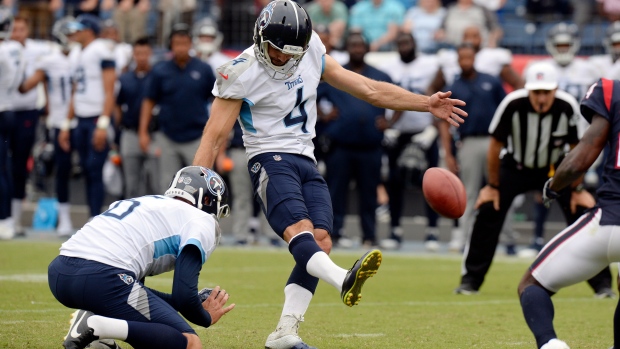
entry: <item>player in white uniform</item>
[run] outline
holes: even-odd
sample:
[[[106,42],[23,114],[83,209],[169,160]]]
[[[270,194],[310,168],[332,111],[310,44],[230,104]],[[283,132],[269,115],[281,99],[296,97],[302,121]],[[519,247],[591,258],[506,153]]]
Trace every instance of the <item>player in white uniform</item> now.
[[[229,61],[231,58],[220,51],[223,38],[223,34],[219,31],[216,23],[212,18],[207,17],[195,23],[192,29],[193,47],[198,58],[209,64],[213,69],[215,74],[215,69]]]
[[[298,335],[298,328],[308,307],[319,280],[324,280],[338,290],[344,303],[351,307],[359,302],[363,283],[377,271],[382,258],[379,250],[370,251],[357,261],[349,271],[334,264],[328,256],[332,246],[330,236],[333,220],[329,191],[316,166],[312,139],[315,135],[317,86],[322,79],[333,86],[380,107],[396,110],[430,111],[435,115],[456,125],[464,120],[458,115],[467,115],[455,106],[462,105],[461,101],[449,99],[449,93],[438,93],[430,97],[414,94],[392,84],[373,81],[343,68],[329,56],[317,35],[313,34],[311,22],[305,10],[298,4],[289,0],[276,0],[268,4],[260,13],[255,25],[254,44],[235,59],[217,69],[217,81],[213,91],[215,97],[211,116],[205,127],[200,146],[194,159],[194,164],[212,166],[218,153],[228,140],[229,133],[237,119],[241,122],[248,161],[248,169],[252,178],[255,195],[275,232],[287,242],[296,264],[284,290],[285,303],[277,329],[268,336],[265,346],[269,348],[309,348]]]
[[[12,102],[16,94],[18,94],[17,89],[23,76],[23,68],[22,47],[19,43],[9,39],[12,32],[13,18],[10,8],[0,7],[0,127],[0,239],[10,239],[14,237],[15,233],[14,225],[11,216],[11,197],[12,187],[10,170],[8,166],[9,144],[12,132],[14,119]]]
[[[219,243],[220,235],[219,218],[229,215],[228,189],[221,177],[211,169],[191,165],[177,172],[164,196],[152,195],[114,202],[109,209],[89,222],[60,248],[60,254],[48,267],[48,279],[51,292],[59,302],[68,307],[80,309],[74,313],[70,328],[63,344],[66,349],[82,349],[97,339],[116,339],[126,341],[135,348],[190,349],[202,348],[200,338],[179,313],[193,323],[205,327],[215,324],[220,317],[234,308],[234,304],[224,307],[229,295],[218,287],[199,291],[197,287],[200,271]],[[171,295],[144,286],[145,277],[161,274],[175,269]]]
[[[116,80],[115,67],[112,44],[109,40],[95,38],[100,29],[99,19],[91,15],[86,14],[78,16],[69,26],[72,32],[69,39],[81,44],[81,48],[73,49],[69,56],[72,68],[73,86],[72,100],[69,107],[68,119],[62,126],[58,138],[59,145],[66,151],[72,148],[78,151],[82,168],[85,176],[86,194],[91,217],[98,215],[101,211],[105,193],[102,177],[102,169],[108,155],[107,132],[110,122],[110,116],[114,106],[114,85]],[[71,132],[71,141],[69,141],[70,120],[77,117],[77,125]]]
[[[15,121],[10,143],[13,184],[11,211],[16,234],[23,235],[24,231],[21,225],[22,207],[26,194],[26,181],[29,173],[27,163],[36,139],[36,132],[39,119],[41,115],[41,109],[44,105],[45,98],[42,88],[33,90],[24,94],[15,94],[13,101],[13,106]],[[29,39],[30,32],[28,28],[29,22],[28,18],[17,16],[15,20],[12,35],[12,39],[20,43],[23,47],[25,76],[29,76],[34,73],[36,62],[50,52],[51,46],[49,42]]]
[[[41,58],[35,63],[34,72],[20,87],[20,92],[26,92],[34,88],[40,83],[45,83],[47,94],[48,112],[46,125],[48,130],[49,138],[54,144],[55,184],[58,201],[58,211],[59,215],[57,231],[60,236],[70,235],[73,231],[70,214],[69,193],[69,183],[71,167],[71,153],[60,148],[57,141],[58,135],[67,117],[71,95],[71,70],[68,55],[72,46],[68,39],[69,30],[68,25],[73,21],[73,17],[66,17],[57,21],[52,28],[52,34],[59,45],[53,48],[50,53]]]
[[[383,248],[398,248],[402,240],[402,230],[400,223],[404,202],[403,198],[406,181],[409,177],[404,171],[414,169],[399,162],[406,148],[421,149],[424,154],[423,158],[427,165],[422,168],[415,168],[413,182],[421,187],[422,172],[427,168],[437,166],[439,161],[439,153],[437,143],[437,130],[434,125],[433,115],[427,112],[405,111],[395,111],[385,126],[390,128],[385,133],[393,134],[386,150],[389,160],[390,173],[387,187],[390,200],[391,230],[389,238],[380,242]],[[403,88],[414,93],[424,94],[439,69],[439,64],[435,55],[418,55],[416,41],[410,32],[399,34],[396,39],[399,55],[397,59],[385,62],[381,69],[389,74],[393,81]],[[438,215],[426,204],[427,227],[425,245],[428,250],[435,251],[438,247]]]
[[[589,57],[588,61],[597,67],[599,77],[610,79],[620,79],[620,21],[616,21],[608,26],[603,44],[606,50],[606,54],[602,55],[597,55]]]

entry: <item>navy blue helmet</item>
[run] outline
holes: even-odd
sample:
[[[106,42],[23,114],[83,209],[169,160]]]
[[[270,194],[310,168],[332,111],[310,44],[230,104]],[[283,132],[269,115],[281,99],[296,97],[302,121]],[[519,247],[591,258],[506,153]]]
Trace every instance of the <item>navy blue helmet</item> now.
[[[221,176],[211,169],[199,166],[188,166],[178,171],[175,175],[164,195],[168,197],[176,197],[183,198],[202,211],[212,214],[219,218],[228,216],[230,212],[228,188]]]
[[[276,0],[271,2],[261,11],[255,24],[253,41],[254,40],[254,49],[257,59],[271,72],[273,72],[272,77],[276,79],[287,79],[293,75],[308,48],[308,45],[312,35],[312,24],[310,18],[304,8],[297,3],[290,0]],[[268,54],[268,49],[269,45],[285,54],[293,56],[286,64],[279,66],[273,64]]]

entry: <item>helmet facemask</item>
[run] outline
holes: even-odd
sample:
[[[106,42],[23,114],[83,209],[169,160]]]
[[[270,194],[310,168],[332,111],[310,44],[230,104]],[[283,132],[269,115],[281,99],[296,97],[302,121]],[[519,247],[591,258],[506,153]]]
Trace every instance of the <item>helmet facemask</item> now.
[[[568,66],[573,60],[580,48],[580,41],[575,28],[564,23],[560,23],[553,28],[545,45],[548,52],[560,66]]]
[[[281,49],[275,45],[270,41],[264,41],[260,32],[259,35],[260,44],[254,46],[255,54],[257,58],[268,70],[273,71],[272,78],[278,80],[285,80],[291,77],[295,72],[303,57],[307,51],[308,47],[304,48],[298,46],[286,45]],[[272,63],[268,52],[269,44],[273,48],[285,54],[293,56],[283,65],[279,66]]]

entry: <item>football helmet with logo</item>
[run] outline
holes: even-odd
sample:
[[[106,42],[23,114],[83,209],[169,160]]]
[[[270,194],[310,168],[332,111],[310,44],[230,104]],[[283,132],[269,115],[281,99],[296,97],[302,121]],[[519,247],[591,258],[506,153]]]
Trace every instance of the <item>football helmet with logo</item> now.
[[[10,38],[12,30],[14,19],[10,8],[2,6],[0,6],[0,40],[6,40]]]
[[[565,23],[559,23],[550,29],[547,35],[546,45],[546,49],[552,56],[557,63],[562,66],[566,66],[572,62],[580,47],[580,40],[577,26]]]
[[[228,188],[221,176],[211,169],[199,166],[189,166],[183,168],[176,173],[169,187],[166,191],[164,195],[168,197],[179,198],[186,200],[199,209],[203,211],[214,215],[219,218],[228,216],[230,212]]]
[[[603,41],[607,53],[611,55],[614,62],[620,57],[620,21],[616,21],[611,24],[607,27],[606,35]]]
[[[220,50],[223,39],[223,34],[219,31],[216,21],[209,17],[206,17],[195,23],[192,29],[193,47],[202,57],[208,57]]]
[[[290,0],[276,0],[271,2],[261,11],[255,24],[253,41],[256,58],[261,62],[272,75],[273,79],[284,80],[290,78],[296,70],[308,48],[308,45],[312,35],[312,26],[310,18],[304,8],[297,3]],[[268,52],[269,45],[282,53],[292,56],[284,65],[276,65],[272,62]]]
[[[69,51],[73,45],[77,45],[77,43],[72,43],[68,38],[71,34],[75,33],[75,27],[71,25],[76,20],[71,16],[66,16],[56,21],[53,26],[52,31],[52,35],[55,40],[59,43],[64,51]]]

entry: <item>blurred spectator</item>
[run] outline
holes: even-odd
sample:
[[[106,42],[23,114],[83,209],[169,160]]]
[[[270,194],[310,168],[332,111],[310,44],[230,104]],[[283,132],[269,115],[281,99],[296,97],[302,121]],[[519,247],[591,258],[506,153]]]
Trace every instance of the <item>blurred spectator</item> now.
[[[319,36],[326,49],[326,53],[336,60],[341,66],[347,63],[349,59],[349,56],[347,52],[335,49],[331,43],[331,37],[329,29],[327,26],[322,25],[314,26],[313,24],[313,29]]]
[[[458,46],[462,41],[464,31],[467,27],[476,26],[481,29],[484,42],[486,47],[496,47],[498,42],[502,35],[502,30],[497,20],[497,16],[485,8],[478,5],[474,4],[473,0],[458,0],[456,3],[449,6],[441,28],[437,33],[437,39],[442,40],[449,45]]]
[[[137,39],[145,36],[146,32],[146,22],[149,10],[150,10],[150,0],[117,0],[117,4],[114,10],[113,17],[117,25],[119,39],[117,41],[129,43],[134,43]]]
[[[437,167],[439,162],[439,154],[437,140],[437,133],[432,114],[427,112],[395,111],[389,121],[382,122],[382,128],[390,128],[386,132],[386,151],[389,161],[389,180],[387,184],[389,199],[391,221],[389,238],[381,242],[381,247],[391,249],[398,248],[402,241],[401,219],[404,206],[405,189],[409,183],[421,187],[424,172],[431,167]],[[396,60],[385,62],[384,71],[389,72],[392,80],[403,88],[415,93],[422,94],[426,91],[439,68],[436,57],[429,55],[418,55],[415,38],[409,32],[399,34],[396,40],[399,56]],[[438,216],[425,201],[425,209],[427,220],[425,246],[429,251],[436,251],[438,247]],[[393,134],[392,138],[387,136]]]
[[[26,183],[29,173],[27,164],[36,138],[36,132],[39,118],[42,114],[43,105],[40,101],[45,99],[41,90],[35,89],[24,94],[16,94],[13,99],[13,108],[15,121],[10,140],[12,177],[13,181],[13,191],[11,209],[16,235],[23,235],[24,231],[21,225],[21,217],[23,201],[26,196]],[[11,39],[21,44],[23,48],[24,70],[25,76],[31,76],[35,71],[35,63],[41,58],[50,53],[51,45],[47,42],[37,41],[30,39],[29,20],[24,17],[16,16],[14,21]]]
[[[463,234],[454,234],[449,247],[451,251],[461,251],[465,244],[465,239],[471,230],[475,211],[474,206],[479,191],[487,178],[487,152],[490,140],[488,129],[496,109],[506,95],[501,82],[496,77],[477,71],[475,67],[476,53],[476,47],[469,43],[465,43],[457,49],[458,57],[458,62],[461,71],[460,75],[448,89],[453,93],[453,98],[457,98],[466,102],[466,106],[463,107],[469,114],[467,123],[454,130],[458,140],[457,158],[449,150],[444,153],[447,167],[452,172],[459,175],[465,186],[467,194],[467,204],[465,212],[458,222]],[[448,123],[439,123],[439,131],[444,149],[452,149],[452,136]]]
[[[569,0],[572,7],[573,15],[573,21],[581,30],[586,24],[590,23],[594,16],[595,10],[597,4],[597,0]]]
[[[52,30],[52,35],[60,47],[55,48],[35,62],[35,71],[20,87],[20,92],[26,92],[36,87],[41,83],[45,82],[47,97],[47,114],[46,128],[48,141],[53,144],[53,167],[55,171],[55,189],[58,202],[58,223],[56,231],[59,236],[67,236],[73,234],[73,228],[70,214],[69,191],[69,183],[72,166],[71,159],[71,153],[60,148],[57,137],[66,121],[70,102],[71,90],[71,70],[70,61],[68,56],[72,46],[68,39],[69,29],[69,24],[74,21],[73,17],[65,17],[55,23]]]
[[[159,192],[168,186],[170,180],[179,168],[191,164],[202,134],[202,130],[208,119],[209,115],[206,107],[212,97],[211,91],[216,81],[211,67],[207,64],[196,58],[190,56],[192,41],[189,26],[180,22],[173,27],[170,37],[170,46],[172,53],[172,59],[158,63],[153,68],[150,80],[147,86],[147,92],[141,108],[139,128],[139,141],[143,152],[149,152],[151,140],[148,128],[152,118],[155,105],[159,106],[158,122],[160,131],[156,136],[156,140],[161,150],[160,165],[160,181]]]
[[[63,3],[58,8],[62,8],[65,15],[72,16],[76,17],[82,14],[91,14],[95,16],[99,16],[100,10],[100,0],[53,0]]]
[[[329,28],[330,38],[330,42],[333,47],[341,47],[342,40],[347,26],[348,16],[348,9],[340,0],[315,0],[307,5],[306,10],[312,21],[313,27],[321,25],[327,26]]]
[[[598,11],[601,16],[610,21],[615,21],[620,20],[620,2],[616,0],[597,0]]]
[[[561,19],[570,14],[570,7],[569,0],[526,0],[526,14],[530,21],[538,22],[545,21],[552,21]],[[578,0],[582,2],[587,0]]]
[[[108,130],[114,105],[114,86],[116,78],[113,48],[109,41],[98,38],[101,27],[100,19],[90,14],[84,14],[77,17],[71,26],[72,32],[70,39],[80,44],[81,48],[73,49],[69,55],[73,77],[73,86],[72,103],[69,108],[68,119],[77,118],[77,126],[70,132],[68,124],[63,125],[62,129],[58,136],[58,141],[61,148],[66,151],[70,149],[77,150],[84,176],[86,189],[86,198],[88,203],[90,216],[93,217],[99,214],[104,200],[105,191],[102,175],[102,170],[108,154]]]
[[[114,55],[116,71],[117,75],[124,73],[127,69],[132,57],[132,45],[127,43],[119,41],[119,32],[116,23],[110,19],[103,22],[100,38],[110,40],[113,44]]]
[[[438,50],[438,45],[435,39],[435,34],[440,28],[447,11],[441,5],[440,0],[419,0],[417,6],[411,8],[406,12],[403,26],[403,30],[411,33],[414,37],[417,44],[417,49],[422,52],[427,53],[434,53]]]
[[[229,61],[231,59],[220,51],[223,39],[223,35],[219,30],[216,22],[212,18],[206,17],[195,23],[192,30],[193,42],[193,48],[196,52],[196,56],[211,66],[215,73],[215,69]]]
[[[120,85],[116,99],[116,123],[121,127],[120,150],[125,188],[124,197],[131,198],[160,192],[159,187],[159,172],[157,153],[154,144],[144,153],[140,147],[138,133],[141,107],[147,92],[147,86],[151,71],[150,60],[152,56],[152,50],[147,38],[136,40],[133,46],[133,60],[136,68],[121,75],[118,80]],[[153,127],[147,127],[149,132],[153,132]],[[146,183],[151,184],[148,188]]]
[[[329,137],[331,146],[326,158],[326,178],[330,193],[334,214],[334,224],[332,236],[335,246],[344,246],[345,238],[342,233],[345,215],[347,214],[347,200],[350,181],[354,179],[356,183],[356,188],[359,195],[358,204],[362,230],[362,240],[364,245],[371,246],[376,246],[376,223],[375,210],[377,206],[377,188],[380,183],[380,175],[382,151],[381,144],[383,137],[383,131],[377,127],[377,119],[384,119],[385,110],[371,105],[331,86],[327,86],[324,97],[331,101],[338,111],[337,118],[328,125],[325,134]],[[350,57],[349,63],[344,66],[346,68],[371,79],[382,81],[392,82],[388,75],[364,63],[364,57],[369,50],[368,44],[361,34],[350,34],[346,40],[346,47]]]
[[[362,0],[351,8],[349,23],[349,27],[351,31],[360,31],[363,35],[370,43],[370,51],[388,51],[394,48],[393,43],[398,33],[398,29],[402,24],[405,10],[401,4],[394,0]]]
[[[158,19],[158,28],[157,32],[158,42],[162,45],[168,46],[169,42],[165,42],[170,36],[172,26],[176,23],[184,23],[190,27],[193,25],[193,20],[196,7],[196,0],[159,0],[157,8],[159,14]]]
[[[508,0],[474,0],[474,3],[479,6],[483,7],[492,12],[495,12],[499,10],[505,5]]]
[[[19,17],[28,18],[29,31],[34,38],[49,39],[49,31],[52,25],[53,15],[51,11],[50,0],[19,0]]]

